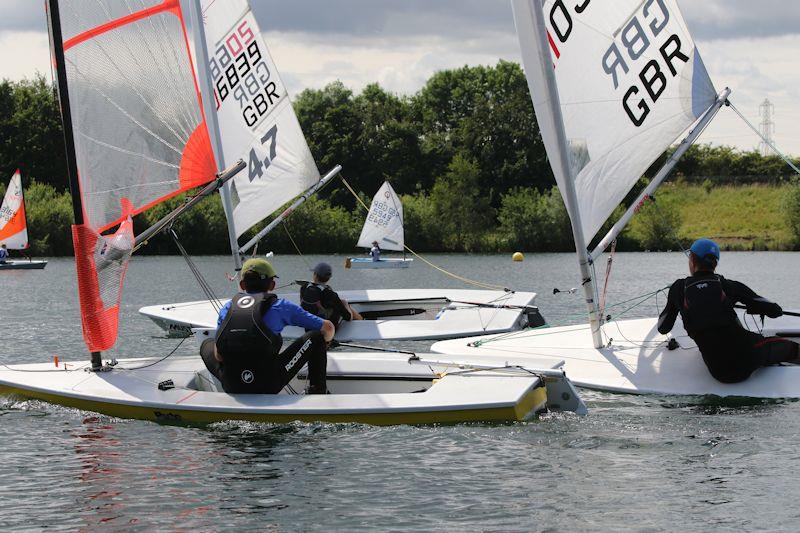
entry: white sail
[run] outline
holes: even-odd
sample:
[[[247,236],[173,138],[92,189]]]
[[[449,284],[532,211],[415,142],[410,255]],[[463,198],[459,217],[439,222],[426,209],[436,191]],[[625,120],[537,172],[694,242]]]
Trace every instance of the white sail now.
[[[14,174],[11,179],[1,206],[0,207],[0,244],[5,244],[8,249],[17,250],[23,250],[29,247],[23,194],[20,171],[18,169]]]
[[[233,223],[238,237],[273,213],[281,206],[319,181],[320,175],[304,137],[287,92],[265,43],[247,0],[202,0],[206,40],[209,56],[208,73],[212,81],[223,154],[217,154],[221,167],[242,158],[248,165],[247,171],[236,177],[232,183]]]
[[[385,182],[375,195],[358,241],[357,246],[367,248],[372,247],[372,242],[377,241],[381,249],[399,251],[404,251],[403,209],[401,201],[389,183]]]
[[[512,0],[524,66],[540,129],[551,163],[563,149],[558,140],[556,122],[560,121],[566,134],[570,176],[560,165],[553,164],[554,174],[563,196],[567,180],[574,180],[581,231],[587,242],[593,237],[636,182],[659,155],[715,103],[716,93],[675,0],[616,0],[612,2],[585,0],[565,3],[560,0]],[[562,117],[555,117],[548,105],[549,98],[545,83],[546,69],[554,68]],[[549,50],[542,50],[531,9],[544,9]]]

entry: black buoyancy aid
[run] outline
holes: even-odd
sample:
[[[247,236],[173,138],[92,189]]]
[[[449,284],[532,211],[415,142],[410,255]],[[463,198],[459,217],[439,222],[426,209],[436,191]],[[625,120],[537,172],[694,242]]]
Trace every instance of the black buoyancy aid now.
[[[717,275],[707,277],[690,277],[685,279],[684,286],[681,313],[685,329],[690,334],[714,328],[719,328],[739,325],[739,321],[734,309],[734,303],[728,297],[723,288],[722,278]]]
[[[310,313],[327,320],[332,314],[332,309],[325,308],[322,303],[323,292],[327,289],[327,285],[318,283],[308,282],[301,286],[300,292],[301,302],[301,307]]]
[[[224,390],[229,393],[263,393],[278,362],[277,356],[282,346],[282,337],[268,329],[263,323],[263,316],[277,300],[277,295],[263,293],[255,294],[239,293],[232,298],[230,307],[217,333],[216,346],[223,359],[222,382]]]

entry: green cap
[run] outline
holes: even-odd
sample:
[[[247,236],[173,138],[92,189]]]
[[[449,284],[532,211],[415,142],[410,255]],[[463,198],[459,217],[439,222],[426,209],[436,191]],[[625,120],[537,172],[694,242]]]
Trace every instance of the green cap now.
[[[263,278],[265,277],[270,278],[278,277],[275,269],[269,262],[264,259],[258,258],[253,258],[246,261],[242,267],[241,272],[242,276],[248,272],[254,272],[258,274]]]

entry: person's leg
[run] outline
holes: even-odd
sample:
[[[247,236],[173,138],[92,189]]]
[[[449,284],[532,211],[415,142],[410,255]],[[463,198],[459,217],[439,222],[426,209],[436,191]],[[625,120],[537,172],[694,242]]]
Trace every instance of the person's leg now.
[[[327,361],[327,349],[323,335],[320,331],[313,331],[307,333],[292,343],[279,355],[280,367],[284,386],[289,383],[307,362],[308,364],[309,393],[327,393],[326,381]]]
[[[214,357],[215,345],[215,340],[210,338],[203,341],[200,350],[200,354],[205,365],[211,374],[221,381],[222,381],[222,364]]]
[[[780,337],[766,337],[755,342],[753,348],[754,353],[761,366],[773,365],[786,362],[798,362],[799,352],[800,345],[788,339]]]

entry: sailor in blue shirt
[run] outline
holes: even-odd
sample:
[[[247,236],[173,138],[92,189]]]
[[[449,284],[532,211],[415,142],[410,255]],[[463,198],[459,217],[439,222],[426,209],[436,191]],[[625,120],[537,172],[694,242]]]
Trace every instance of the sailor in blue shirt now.
[[[6,244],[2,244],[0,247],[0,264],[5,264],[9,256]]]
[[[219,313],[216,340],[207,339],[201,348],[201,354],[207,367],[222,383],[224,390],[229,393],[279,393],[307,363],[309,386],[306,393],[326,393],[327,343],[332,340],[334,333],[333,324],[306,311],[292,302],[282,299],[271,293],[275,286],[276,272],[270,263],[263,259],[250,259],[242,266],[240,286],[242,290]],[[307,333],[282,350],[281,333],[286,326],[297,326],[307,329]]]

